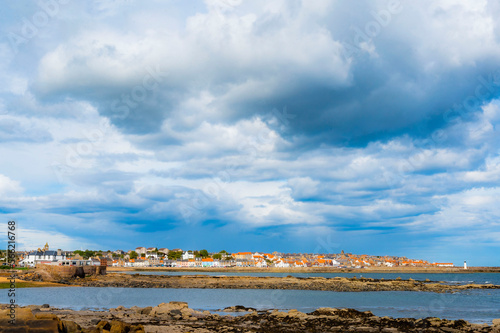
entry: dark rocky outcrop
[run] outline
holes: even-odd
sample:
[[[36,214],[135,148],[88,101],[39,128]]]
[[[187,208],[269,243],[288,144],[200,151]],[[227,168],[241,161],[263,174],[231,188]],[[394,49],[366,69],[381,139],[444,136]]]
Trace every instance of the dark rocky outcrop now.
[[[485,332],[500,333],[500,319],[495,319],[492,325],[469,323],[463,320],[449,320],[430,317],[422,319],[379,317],[368,311],[362,312],[352,309],[320,308],[310,313],[304,313],[293,309],[288,311],[271,310],[263,311],[254,311],[238,316],[212,314],[207,311],[200,312],[190,308],[186,302],[171,302],[152,307],[142,308],[136,307],[130,308],[120,307],[106,311],[74,311],[65,309],[41,308],[34,310],[27,308],[18,308],[16,330],[4,322],[6,310],[0,311],[0,332],[58,332],[77,333],[174,332],[191,332],[196,333],[219,332],[257,332],[261,333],[282,332],[288,333],[309,332],[375,332],[392,333],[415,332],[447,332],[451,333],[470,332]],[[243,306],[236,306],[229,309],[243,309]]]
[[[34,312],[29,308],[15,308],[15,320],[10,315],[10,309],[0,310],[0,333],[46,333],[99,333],[103,332],[118,333],[145,333],[144,328],[141,324],[135,325],[118,320],[114,320],[109,323],[105,321],[101,321],[94,327],[82,328],[79,324],[74,321],[68,320],[64,320],[54,313],[48,312]]]
[[[188,276],[144,275],[116,274],[112,274],[95,276],[82,279],[77,278],[69,280],[65,283],[73,285],[89,287],[122,287],[145,288],[205,288],[214,289],[218,288],[235,289],[274,289],[317,290],[347,292],[376,291],[416,291],[439,292],[450,292],[471,289],[499,289],[500,285],[482,284],[450,285],[438,282],[395,279],[396,280],[387,280],[367,278],[350,278],[338,277],[334,278],[314,277],[304,278],[290,277],[261,277],[239,276],[217,276],[195,275]]]

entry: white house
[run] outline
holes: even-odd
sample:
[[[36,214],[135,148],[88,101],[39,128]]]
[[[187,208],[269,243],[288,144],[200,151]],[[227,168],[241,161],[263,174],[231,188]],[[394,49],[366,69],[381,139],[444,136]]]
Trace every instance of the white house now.
[[[145,267],[149,266],[149,260],[136,259],[134,263],[133,262],[133,267]]]
[[[156,252],[156,248],[152,247],[154,248],[147,248],[146,255],[147,258],[153,257],[151,258],[157,259],[158,257],[158,253]]]
[[[289,263],[284,261],[280,259],[275,262],[275,267],[285,268],[290,267],[290,264]]]
[[[182,260],[187,260],[196,258],[194,257],[196,256],[192,253],[189,253],[187,250],[182,256]]]
[[[34,267],[38,264],[42,263],[44,264],[48,264],[56,262],[60,260],[66,260],[66,255],[59,249],[56,251],[33,251],[28,253],[24,259],[20,261],[19,265],[26,267]]]

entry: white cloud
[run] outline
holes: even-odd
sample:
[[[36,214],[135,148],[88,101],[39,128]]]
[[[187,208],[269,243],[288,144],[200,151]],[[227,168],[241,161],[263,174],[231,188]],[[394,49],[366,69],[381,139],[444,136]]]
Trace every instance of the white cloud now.
[[[18,181],[13,180],[8,177],[4,175],[0,174],[0,196],[10,197],[20,195],[23,191],[23,189]]]

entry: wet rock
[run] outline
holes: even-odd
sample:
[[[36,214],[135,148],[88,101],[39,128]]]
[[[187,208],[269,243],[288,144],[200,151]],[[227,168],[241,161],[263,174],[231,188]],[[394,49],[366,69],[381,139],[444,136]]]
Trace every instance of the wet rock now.
[[[222,311],[227,312],[245,312],[256,311],[256,309],[254,308],[247,307],[239,305],[235,305],[237,306],[232,306],[224,308]]]

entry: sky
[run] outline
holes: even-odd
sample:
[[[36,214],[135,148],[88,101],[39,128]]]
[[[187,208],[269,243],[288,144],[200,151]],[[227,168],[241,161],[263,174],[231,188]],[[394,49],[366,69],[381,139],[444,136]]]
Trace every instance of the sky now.
[[[52,249],[132,249],[138,246],[236,251],[340,253],[406,256],[410,258],[475,266],[500,265],[500,20],[500,2],[483,0],[361,1],[309,0],[207,0],[203,1],[65,0],[5,2],[0,13],[0,212],[5,225],[0,231],[6,238],[7,220],[17,221],[17,249],[34,250],[48,242]]]

